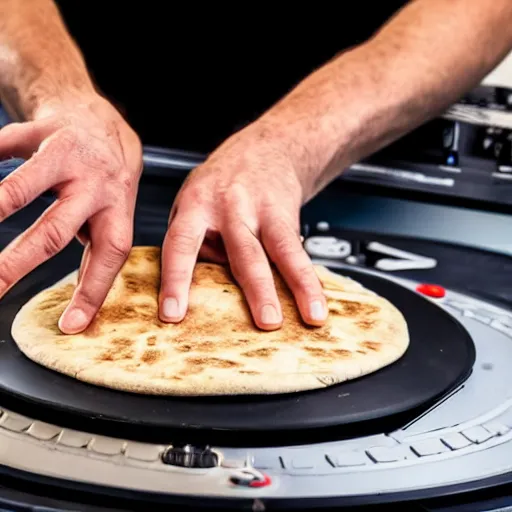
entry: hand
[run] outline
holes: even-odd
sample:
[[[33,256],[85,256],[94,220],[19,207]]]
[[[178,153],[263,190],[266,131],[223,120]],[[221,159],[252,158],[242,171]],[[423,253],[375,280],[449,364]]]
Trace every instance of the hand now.
[[[85,103],[53,107],[32,121],[10,124],[0,130],[0,158],[19,157],[28,160],[0,183],[0,222],[28,204],[49,189],[56,193],[57,199],[34,224],[12,242],[0,253],[0,297],[32,270],[62,250],[76,235],[85,247],[78,285],[71,301],[60,319],[59,326],[64,333],[77,333],[86,328],[102,304],[132,246],[133,218],[137,188],[142,168],[142,149],[139,139],[117,111],[103,98],[93,97]]]
[[[272,275],[269,260],[273,262],[293,293],[303,320],[308,324],[318,326],[325,322],[327,315],[326,303],[322,288],[310,260],[301,243],[299,214],[303,195],[301,185],[284,145],[277,140],[266,138],[262,129],[256,123],[230,138],[211,155],[207,161],[192,171],[179,193],[172,208],[169,227],[162,247],[162,281],[160,295],[160,316],[163,322],[180,322],[186,314],[190,284],[197,256],[218,263],[229,263],[232,273],[244,292],[254,320],[258,327],[265,330],[276,330],[282,325],[283,317]]]

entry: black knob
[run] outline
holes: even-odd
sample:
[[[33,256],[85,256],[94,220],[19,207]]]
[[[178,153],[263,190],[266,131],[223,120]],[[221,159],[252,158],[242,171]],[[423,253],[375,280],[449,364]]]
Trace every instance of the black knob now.
[[[211,468],[219,466],[219,455],[209,447],[194,447],[190,445],[185,445],[183,446],[173,446],[168,448],[162,455],[162,461],[166,464],[180,467],[191,468]]]

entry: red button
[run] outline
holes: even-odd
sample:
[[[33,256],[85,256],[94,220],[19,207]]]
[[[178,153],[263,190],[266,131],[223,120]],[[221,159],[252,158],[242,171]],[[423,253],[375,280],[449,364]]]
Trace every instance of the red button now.
[[[444,288],[440,286],[432,284],[421,284],[417,286],[416,291],[430,297],[436,298],[440,298],[444,297],[446,292]]]
[[[262,481],[258,480],[252,481],[249,485],[250,487],[255,488],[259,488],[268,486],[271,484],[271,480],[269,476],[268,475],[264,475],[264,480]]]

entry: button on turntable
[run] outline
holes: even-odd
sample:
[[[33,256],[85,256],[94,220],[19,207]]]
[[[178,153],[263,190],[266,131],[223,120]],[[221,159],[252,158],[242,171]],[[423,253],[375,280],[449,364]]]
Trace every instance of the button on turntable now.
[[[281,469],[283,466],[282,459],[278,456],[258,454],[254,458],[254,467],[258,469]]]
[[[416,286],[416,291],[426,296],[433,298],[441,298],[445,296],[446,292],[444,288],[438,285],[432,284],[424,283]]]
[[[123,449],[124,442],[120,440],[101,436],[98,436],[93,439],[89,445],[89,449],[94,452],[103,455],[117,455],[121,453]]]
[[[162,455],[162,461],[166,464],[179,467],[188,468],[210,468],[217,467],[221,462],[219,454],[214,450],[208,447],[203,447],[199,448],[188,445],[182,446],[173,446],[168,448]]]
[[[412,451],[418,456],[421,457],[440,454],[449,451],[449,448],[439,439],[427,439],[414,443],[411,447]]]
[[[9,413],[5,412],[0,419],[0,427],[16,432],[20,432],[27,429],[31,424],[33,420],[17,414],[13,413]]]
[[[471,441],[477,444],[480,444],[494,437],[494,434],[490,432],[482,426],[478,425],[477,426],[471,427],[463,431],[462,434],[466,437]]]
[[[254,467],[252,463],[252,457],[248,456],[245,461],[244,467],[231,473],[229,477],[229,482],[233,485],[254,488],[261,488],[266,487],[272,484],[271,478],[265,473]]]
[[[370,462],[366,454],[364,452],[354,451],[347,451],[341,452],[335,455],[328,455],[327,458],[334,466],[342,468],[343,467],[349,467],[364,466]]]
[[[234,485],[252,488],[261,488],[269,486],[272,482],[270,477],[263,473],[253,469],[246,469],[235,472],[230,476],[229,481]]]
[[[368,456],[376,463],[384,463],[397,462],[406,459],[407,457],[406,453],[403,447],[375,447],[368,450],[367,451]]]
[[[59,427],[41,422],[36,421],[27,429],[27,434],[37,439],[46,441],[54,438],[58,436],[62,429]]]
[[[134,459],[142,461],[151,462],[157,461],[160,457],[163,450],[163,446],[141,443],[134,442],[130,442],[126,448],[125,453],[126,457],[130,459]]]
[[[443,436],[442,440],[444,444],[445,444],[452,450],[457,450],[465,448],[471,445],[473,443],[469,439],[458,432],[452,432]]]

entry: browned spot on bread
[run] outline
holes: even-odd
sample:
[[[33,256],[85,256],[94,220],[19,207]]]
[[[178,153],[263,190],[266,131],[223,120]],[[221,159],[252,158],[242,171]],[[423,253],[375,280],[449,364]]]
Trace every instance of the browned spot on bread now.
[[[366,351],[360,350],[355,351],[360,354],[366,354]]]
[[[126,264],[131,265],[138,265],[141,261],[146,260],[152,263],[160,260],[160,252],[161,252],[159,247],[133,247],[128,257]]]
[[[101,332],[100,323],[98,319],[98,317],[95,317],[89,325],[82,333],[82,335],[86,337],[90,337],[94,338],[99,336]]]
[[[100,309],[99,313],[99,317],[102,321],[116,323],[139,319],[139,315],[134,305],[128,304],[118,304],[114,306],[107,306]]]
[[[336,315],[339,315],[349,317],[359,317],[365,315],[370,315],[375,313],[379,311],[379,308],[373,305],[359,302],[355,301],[341,300],[335,301],[328,301],[329,311]]]
[[[150,262],[151,263],[159,262],[160,260],[160,254],[161,252],[159,248],[154,247],[150,250],[145,251],[144,255],[146,260]]]
[[[115,361],[128,360],[133,358],[135,354],[133,350],[128,348],[124,347],[120,349],[116,348],[113,348],[105,350],[99,355],[98,359],[101,361]]]
[[[61,315],[65,308],[63,306],[62,311],[58,310],[53,310],[37,316],[38,325],[43,328],[48,330],[51,334],[56,335],[63,335],[58,326],[58,321]]]
[[[199,366],[205,368],[205,367],[220,368],[231,368],[236,367],[241,365],[234,361],[213,357],[195,357],[193,358],[187,358],[186,363],[191,366],[195,367]]]
[[[58,327],[58,322],[60,317],[64,311],[71,298],[75,287],[71,283],[60,288],[49,290],[44,300],[39,304],[37,308],[42,314],[36,315],[38,323],[41,327],[49,330],[52,334],[63,335]]]
[[[253,375],[259,375],[262,373],[260,372],[248,370],[240,370],[239,372],[240,374]]]
[[[325,359],[329,359],[329,360],[341,357],[347,357],[351,356],[351,351],[343,349],[325,349],[318,347],[313,347],[307,346],[303,348],[303,349],[313,356]]]
[[[350,350],[342,349],[333,349],[332,352],[337,356],[343,357],[347,357],[351,356],[352,352]]]
[[[149,364],[153,364],[157,362],[161,359],[163,354],[162,351],[153,349],[148,349],[142,354],[141,359],[144,363]]]
[[[129,338],[118,337],[111,340],[111,344],[119,348],[129,347],[133,345],[135,341]]]
[[[179,372],[179,375],[184,376],[184,377],[192,375],[196,375],[203,372],[205,368],[203,366],[197,365],[190,365],[190,364],[186,366]]]
[[[243,352],[242,355],[248,357],[259,357],[264,358],[269,357],[279,350],[276,348],[270,347],[266,347],[268,348],[263,348],[257,349],[250,351]]]
[[[45,299],[39,304],[38,309],[41,311],[46,311],[58,307],[62,307],[62,311],[63,310],[72,297],[75,287],[73,284],[68,284],[60,288],[56,288],[48,291]]]
[[[332,354],[331,353],[330,351],[319,347],[313,347],[307,346],[303,348],[303,349],[310,354],[315,357],[328,357]]]
[[[381,347],[381,343],[380,342],[368,341],[364,341],[358,344],[365,348],[366,348],[373,351],[379,351]]]
[[[375,320],[362,320],[358,322],[357,321],[356,325],[363,330],[369,330],[374,327],[374,326],[376,322]]]
[[[192,284],[197,285],[206,281],[211,281],[218,284],[229,285],[236,287],[236,285],[227,266],[209,264],[207,263],[203,263],[195,267],[192,279]]]
[[[190,352],[193,348],[191,344],[179,344],[174,347],[176,351],[183,352]]]
[[[203,341],[205,342],[201,342],[194,344],[194,348],[199,352],[212,352],[220,349],[219,345],[211,341]]]
[[[147,323],[149,327],[161,327],[165,325],[158,318],[156,305],[142,304],[143,305],[121,304],[114,306],[106,306],[101,309],[97,317],[97,321],[99,325],[104,324],[115,324],[128,323],[137,321]]]
[[[160,281],[159,276],[150,274],[134,273],[128,272],[123,274],[123,280],[126,290],[132,294],[147,295],[157,297]]]
[[[176,376],[171,376],[167,378],[170,380],[182,380],[182,377]]]
[[[156,343],[157,337],[154,335],[147,337],[147,345],[150,346],[154,346]]]

